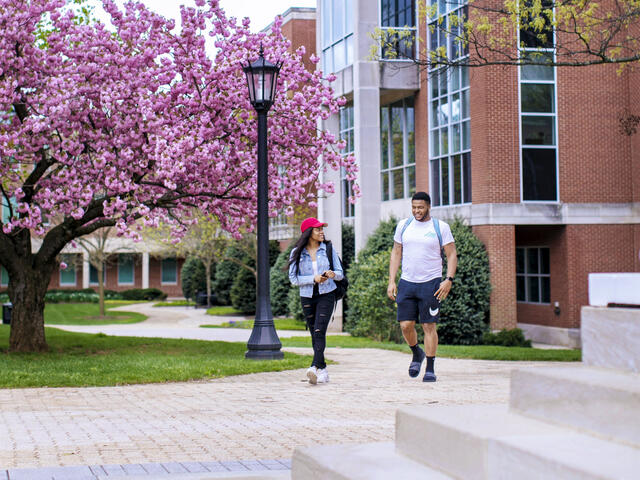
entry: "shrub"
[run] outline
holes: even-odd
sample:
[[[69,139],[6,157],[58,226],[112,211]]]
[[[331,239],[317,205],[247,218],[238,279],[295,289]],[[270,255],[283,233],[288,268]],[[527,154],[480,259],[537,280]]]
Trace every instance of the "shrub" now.
[[[500,330],[499,333],[485,332],[482,337],[482,343],[486,345],[494,345],[512,347],[510,346],[519,347],[531,347],[531,341],[526,339],[522,330],[518,328],[509,330],[505,329]]]
[[[298,288],[291,288],[288,293],[288,301],[289,317],[293,318],[297,321],[301,322],[305,322],[304,316],[302,308],[302,304],[300,298],[300,293]]]
[[[387,341],[402,342],[402,335],[396,317],[396,305],[386,296],[390,251],[383,251],[361,259],[349,268],[350,289],[349,308],[345,320],[345,330],[356,336],[362,336],[381,341]]]
[[[490,281],[489,259],[483,244],[460,218],[455,218],[450,224],[455,241],[458,259],[458,267],[450,294],[442,304],[440,312],[441,320],[438,326],[439,342],[445,344],[468,345],[479,344],[482,340],[482,334],[488,330],[487,319],[489,310],[491,286]],[[442,272],[446,274],[446,260]]]
[[[378,226],[368,238],[364,248],[358,253],[358,261],[367,257],[383,251],[390,251],[393,246],[393,238],[395,231],[395,229],[399,221],[398,219],[392,216],[387,220],[381,221]]]
[[[288,264],[290,253],[293,247],[293,242],[289,247],[279,254],[277,259],[270,271],[270,285],[271,305],[273,316],[283,316],[289,314],[288,301],[289,291],[293,289],[288,276]]]
[[[239,269],[230,291],[231,305],[237,310],[246,315],[251,315],[256,313],[256,277],[249,269],[242,267]],[[245,258],[245,262],[253,268],[256,263],[251,259]]]
[[[206,292],[206,272],[205,267],[202,261],[195,257],[189,257],[185,262],[181,271],[181,287],[185,298],[195,299],[197,292]],[[212,283],[212,293],[214,293],[213,285],[215,278],[216,264],[212,264],[210,275]]]
[[[277,240],[269,240],[269,264],[271,268],[274,266],[281,252],[280,246],[280,242]]]
[[[98,303],[99,297],[95,292],[88,293],[80,291],[71,291],[67,292],[61,291],[50,291],[45,294],[45,303]]]
[[[231,301],[230,292],[239,270],[241,268],[239,264],[230,260],[223,260],[217,265],[213,289],[217,298],[217,302],[221,305],[230,305]],[[245,254],[236,245],[231,245],[225,252],[225,256],[240,260],[244,258]]]
[[[156,300],[162,300],[166,299],[167,295],[159,289],[155,288],[147,288],[143,289],[139,288],[133,288],[135,289],[130,289],[120,292],[120,295],[123,300],[143,300],[147,301]]]
[[[121,293],[113,290],[109,290],[105,289],[104,291],[104,295],[105,299],[112,300],[123,300]]]

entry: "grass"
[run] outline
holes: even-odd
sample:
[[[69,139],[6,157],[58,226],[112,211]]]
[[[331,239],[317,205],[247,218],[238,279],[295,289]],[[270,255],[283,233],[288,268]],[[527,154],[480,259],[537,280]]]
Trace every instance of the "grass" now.
[[[297,321],[291,318],[278,318],[280,319],[274,319],[275,328],[279,330],[306,330],[306,325],[302,322]],[[254,320],[247,320],[231,321],[216,325],[201,325],[202,328],[234,328],[251,329],[253,328]]]
[[[119,301],[107,300],[105,304],[107,318],[99,318],[99,305],[96,303],[46,303],[44,312],[45,324],[74,325],[96,325],[113,324],[136,323],[146,320],[147,316],[139,313],[119,311],[111,311],[108,309],[118,306],[140,303],[135,301]]]
[[[214,306],[209,308],[206,312],[208,315],[219,316],[231,316],[233,315],[242,316],[242,313],[230,306]]]
[[[475,359],[484,360],[517,361],[581,361],[581,350],[557,349],[544,349],[482,345],[474,346],[439,345],[437,353],[439,357]],[[377,348],[404,352],[408,353],[410,349],[405,345],[388,342],[379,342],[367,338],[329,335],[327,339],[327,347],[358,348]],[[311,347],[310,337],[292,337],[290,338],[280,338],[283,347]]]
[[[244,359],[246,344],[242,343],[173,339],[122,337],[66,332],[53,328],[46,328],[46,336],[50,349],[48,353],[7,354],[9,326],[0,324],[0,355],[2,366],[0,370],[0,388],[110,386],[132,384],[172,382],[216,378],[242,374],[303,368],[309,365],[311,357],[285,352],[283,361],[257,361]]]
[[[153,307],[179,306],[194,306],[195,304],[194,302],[187,300],[176,300],[174,301],[162,301],[154,303]]]

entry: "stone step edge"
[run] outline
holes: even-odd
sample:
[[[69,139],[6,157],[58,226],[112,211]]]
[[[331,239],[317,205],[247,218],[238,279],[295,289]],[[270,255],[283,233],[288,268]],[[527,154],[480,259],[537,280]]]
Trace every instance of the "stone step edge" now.
[[[416,478],[427,480],[451,480],[450,476],[414,461],[398,453],[393,442],[382,443],[350,444],[297,448],[293,454],[291,476],[292,480],[384,480],[393,479]]]
[[[396,416],[396,447],[408,457],[444,472],[456,478],[475,479],[496,478],[489,475],[496,470],[491,467],[498,461],[492,453],[499,447],[506,456],[516,451],[517,444],[540,440],[549,448],[546,452],[542,449],[535,462],[545,465],[545,455],[552,458],[556,449],[565,449],[568,459],[576,455],[583,457],[582,462],[587,466],[590,459],[598,459],[602,462],[592,467],[602,473],[602,465],[614,472],[632,465],[640,471],[640,450],[601,439],[509,412],[506,404],[495,405],[432,406],[415,409],[399,409]],[[560,458],[552,460],[555,468],[568,473],[581,465],[571,465]],[[623,459],[621,464],[614,457],[600,458],[599,451],[607,451]],[[581,451],[574,451],[576,442],[585,447]],[[561,473],[547,478],[564,478]]]
[[[626,372],[618,372],[601,368],[581,365],[579,366],[541,367],[514,370],[511,374],[510,410],[528,417],[564,426],[602,438],[640,448],[640,375]]]

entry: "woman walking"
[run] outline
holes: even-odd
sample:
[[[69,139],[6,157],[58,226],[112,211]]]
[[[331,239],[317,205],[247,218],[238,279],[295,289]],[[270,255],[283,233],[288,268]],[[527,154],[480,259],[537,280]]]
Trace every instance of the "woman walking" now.
[[[300,227],[302,233],[292,250],[289,263],[289,278],[292,284],[299,287],[303,312],[311,336],[314,353],[313,361],[306,373],[310,384],[325,383],[329,381],[324,355],[326,344],[326,331],[332,315],[335,304],[335,282],[343,278],[342,266],[336,252],[332,248],[332,255],[333,271],[327,253],[328,242],[325,238],[323,228],[328,225],[312,217],[304,220]]]

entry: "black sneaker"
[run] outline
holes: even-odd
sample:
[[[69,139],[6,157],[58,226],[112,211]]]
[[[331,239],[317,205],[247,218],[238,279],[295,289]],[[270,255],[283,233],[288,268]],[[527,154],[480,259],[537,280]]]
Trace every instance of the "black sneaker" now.
[[[421,366],[426,357],[426,356],[423,350],[419,347],[418,347],[420,354],[420,360],[418,361],[412,361],[410,364],[408,372],[410,377],[414,378],[418,376],[420,372],[421,368]]]
[[[436,380],[436,375],[432,372],[426,371],[423,378],[423,382],[435,382]]]

